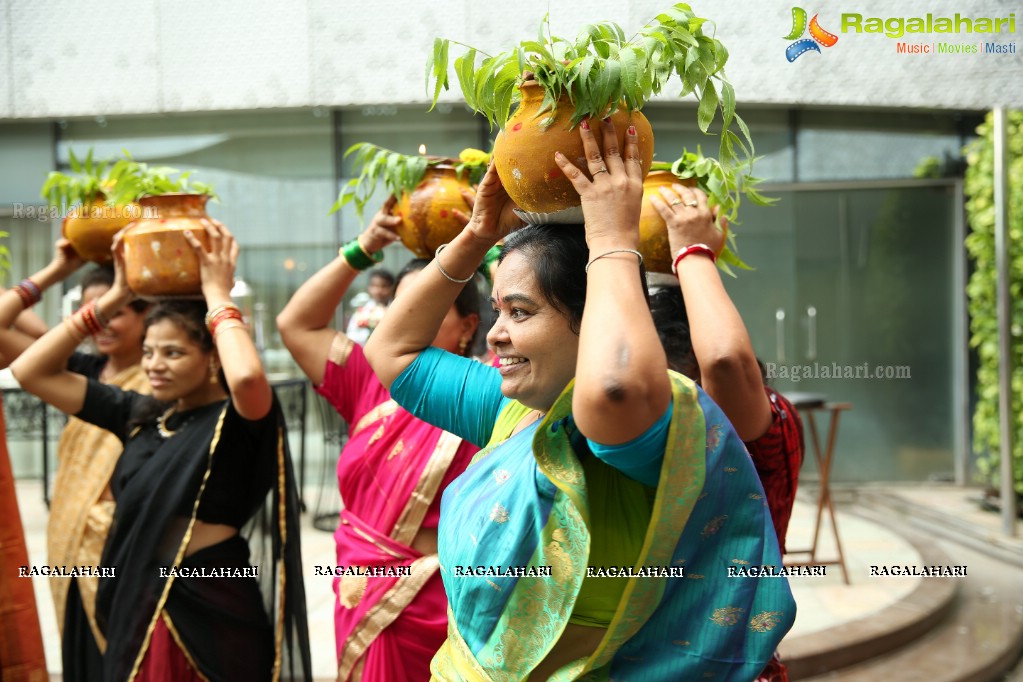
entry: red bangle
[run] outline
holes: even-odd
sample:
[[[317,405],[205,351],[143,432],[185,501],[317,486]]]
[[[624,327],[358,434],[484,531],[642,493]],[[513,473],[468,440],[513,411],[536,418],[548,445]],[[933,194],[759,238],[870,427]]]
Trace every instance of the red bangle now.
[[[694,253],[699,253],[708,256],[712,262],[716,262],[716,255],[712,248],[705,244],[699,243],[684,247],[677,252],[674,258],[672,266],[672,274],[678,277],[677,267],[681,260],[687,256]]]
[[[236,308],[227,308],[216,313],[208,325],[211,335],[216,338],[218,329],[220,329],[222,325],[230,320],[235,320],[244,326],[244,319],[241,312]]]

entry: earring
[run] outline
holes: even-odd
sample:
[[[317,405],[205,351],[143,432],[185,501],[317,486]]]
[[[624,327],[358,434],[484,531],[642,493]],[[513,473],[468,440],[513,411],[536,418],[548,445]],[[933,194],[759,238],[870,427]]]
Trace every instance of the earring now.
[[[470,340],[469,337],[462,337],[459,342],[458,347],[459,345],[459,350],[461,354],[464,354]]]
[[[211,385],[215,385],[219,384],[219,368],[215,362],[211,359],[209,367],[209,382]]]

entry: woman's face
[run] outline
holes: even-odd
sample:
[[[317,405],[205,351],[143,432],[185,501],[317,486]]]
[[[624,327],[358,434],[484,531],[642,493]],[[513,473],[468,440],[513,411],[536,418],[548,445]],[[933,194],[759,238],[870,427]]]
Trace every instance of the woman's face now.
[[[492,304],[498,317],[486,340],[499,358],[503,394],[534,409],[547,411],[575,375],[579,338],[571,329],[569,319],[550,304],[540,293],[531,264],[520,252],[514,251],[503,259],[495,276]]]
[[[465,317],[461,317],[455,304],[452,304],[447,313],[436,336],[431,345],[458,355],[464,355],[461,345],[463,339],[467,341],[472,338],[479,324],[479,315],[471,314]],[[413,271],[405,274],[402,278],[396,293],[400,292],[403,285],[407,288],[409,282],[419,275],[421,271]]]
[[[144,331],[144,313],[137,312],[127,305],[111,317],[109,325],[99,334],[93,338],[97,349],[103,355],[115,357],[125,357],[137,361],[140,353]],[[110,288],[106,285],[95,285],[87,288],[83,291],[82,300],[84,304],[98,298]]]
[[[189,337],[183,328],[172,320],[162,319],[148,327],[143,344],[143,355],[141,364],[151,384],[153,397],[160,401],[179,401],[179,409],[185,409],[203,404],[211,386],[211,364],[215,353],[203,351],[199,345]]]

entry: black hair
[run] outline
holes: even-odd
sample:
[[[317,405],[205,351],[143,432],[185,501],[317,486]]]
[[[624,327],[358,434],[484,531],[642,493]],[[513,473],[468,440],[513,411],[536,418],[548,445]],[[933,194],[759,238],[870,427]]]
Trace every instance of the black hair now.
[[[482,326],[483,315],[482,311],[483,297],[480,290],[480,275],[476,272],[472,279],[462,288],[455,301],[455,307],[460,317],[464,318],[476,313],[480,320],[466,347],[466,354],[471,353]],[[428,259],[416,258],[409,261],[399,272],[395,281],[395,289],[408,274],[422,270],[432,261]]]
[[[392,287],[396,286],[397,282],[394,274],[385,268],[373,268],[367,272],[368,279],[371,280],[375,278],[383,279]]]
[[[650,309],[659,338],[666,354],[669,368],[687,376],[695,381],[699,381],[700,373],[699,366],[693,349],[690,328],[684,300],[681,291],[677,286],[660,288],[650,296]]]
[[[205,323],[207,308],[205,301],[182,300],[163,300],[154,305],[147,315],[145,321],[146,329],[155,324],[166,319],[171,321],[183,329],[189,338],[198,345],[203,352],[210,352],[215,348],[214,340]]]
[[[115,273],[113,267],[108,265],[97,265],[84,273],[80,281],[80,286],[83,291],[89,287],[98,286],[105,286],[109,287],[113,285],[115,278]]]
[[[82,292],[91,287],[98,286],[112,287],[115,280],[115,272],[112,265],[100,265],[98,264],[83,275],[79,283]],[[144,313],[149,307],[149,302],[141,299],[135,299],[127,305],[137,313]]]
[[[549,304],[568,319],[570,328],[574,333],[579,334],[586,295],[587,274],[586,269],[589,251],[585,238],[585,229],[583,225],[558,225],[530,225],[511,233],[506,239],[499,258],[501,263],[510,252],[521,251],[532,267],[540,292]],[[649,297],[645,282],[645,270],[641,264],[638,274],[645,297]]]

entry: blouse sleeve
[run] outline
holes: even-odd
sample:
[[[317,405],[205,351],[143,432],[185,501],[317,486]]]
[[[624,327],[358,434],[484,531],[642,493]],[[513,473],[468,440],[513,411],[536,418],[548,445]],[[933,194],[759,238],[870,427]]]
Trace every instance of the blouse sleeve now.
[[[345,421],[352,425],[357,420],[355,412],[368,383],[376,379],[363,353],[362,347],[345,335],[337,334],[334,340],[326,362],[323,381],[320,385],[314,387],[317,393],[323,396],[338,412]]]
[[[102,383],[95,379],[89,378],[83,408],[74,416],[111,432],[123,442],[128,439],[127,425],[135,408],[142,396],[134,391],[127,391],[112,385]]]
[[[405,409],[420,419],[450,432],[480,447],[487,443],[500,410],[507,401],[500,390],[501,378],[497,368],[435,348],[431,347],[421,351],[417,357],[396,379],[391,387],[391,396]]]
[[[599,444],[587,437],[587,444],[594,456],[620,471],[627,476],[647,486],[654,487],[658,485],[672,412],[671,401],[665,413],[641,435],[634,439],[625,443],[614,445]]]

